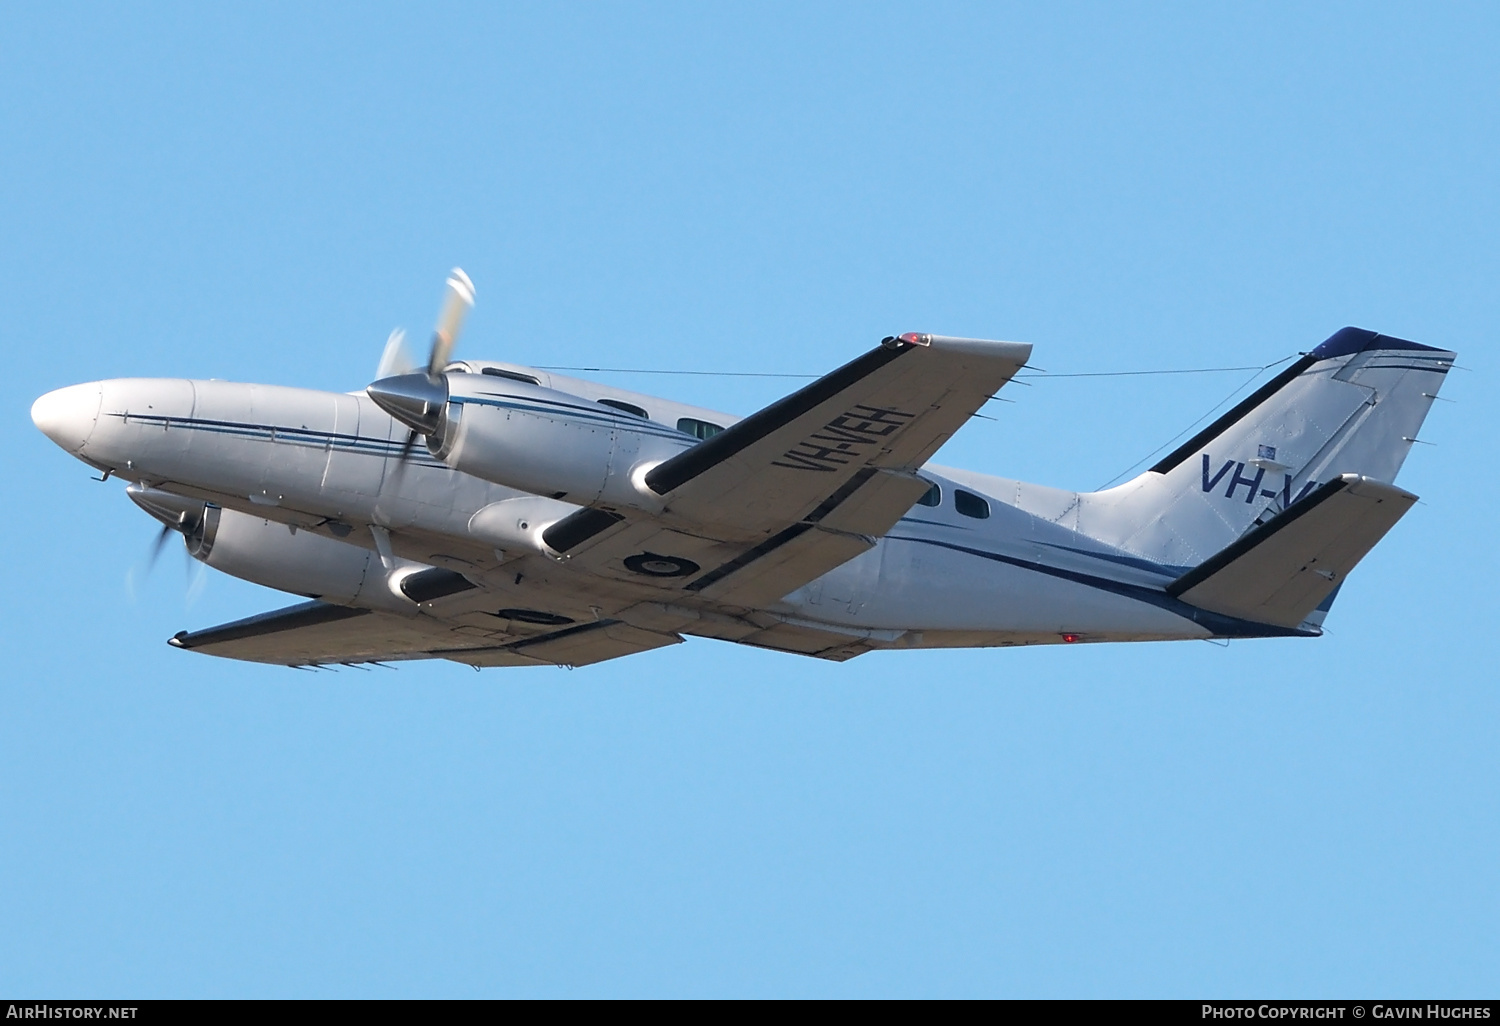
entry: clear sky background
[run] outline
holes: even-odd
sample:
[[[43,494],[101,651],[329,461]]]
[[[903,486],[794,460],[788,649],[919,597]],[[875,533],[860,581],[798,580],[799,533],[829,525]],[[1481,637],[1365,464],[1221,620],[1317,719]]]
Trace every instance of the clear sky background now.
[[[586,5],[12,5],[0,27],[0,407],[13,444],[0,485],[7,548],[0,711],[0,992],[17,996],[976,995],[1029,996],[1493,996],[1500,987],[1500,697],[1497,692],[1495,323],[1500,272],[1500,9],[1492,4]],[[176,550],[143,574],[155,523],[32,428],[29,403],[54,386],[116,376],[181,374],[353,390],[367,384],[393,326],[425,338],[449,266],[468,269],[480,294],[459,354],[541,364],[819,374],[905,329],[1023,340],[1051,373],[1268,365],[1354,323],[1461,353],[1400,482],[1424,497],[1343,589],[1323,639],[871,654],[841,665],[700,640],[588,669],[486,670],[439,663],[321,674],[230,663],[169,649],[167,636],[286,604],[287,597],[184,565]],[[1251,375],[1032,380],[953,439],[939,462],[1068,487],[1098,487],[1173,437]],[[611,382],[746,414],[797,384],[775,379],[609,375]]]

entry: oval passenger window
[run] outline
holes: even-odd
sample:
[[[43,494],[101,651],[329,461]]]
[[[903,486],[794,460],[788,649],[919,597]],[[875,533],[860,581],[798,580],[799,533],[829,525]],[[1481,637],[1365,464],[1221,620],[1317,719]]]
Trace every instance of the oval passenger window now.
[[[970,492],[962,490],[954,490],[954,506],[958,513],[965,516],[978,519],[984,519],[990,517],[990,508],[988,502],[981,497]]]

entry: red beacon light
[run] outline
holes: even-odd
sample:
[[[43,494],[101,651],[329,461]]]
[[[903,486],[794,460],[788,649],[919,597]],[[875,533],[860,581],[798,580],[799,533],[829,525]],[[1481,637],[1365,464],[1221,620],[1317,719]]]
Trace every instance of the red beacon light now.
[[[1069,644],[1078,642],[1080,639],[1080,635],[1076,633],[1062,633],[1061,636],[1063,642]]]

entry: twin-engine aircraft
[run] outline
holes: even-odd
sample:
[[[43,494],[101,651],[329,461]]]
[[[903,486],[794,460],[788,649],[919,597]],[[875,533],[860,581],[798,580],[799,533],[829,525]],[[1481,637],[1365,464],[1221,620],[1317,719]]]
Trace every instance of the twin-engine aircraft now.
[[[210,567],[311,601],[169,639],[180,650],[297,667],[443,658],[474,666],[585,665],[682,642],[686,634],[841,661],[872,650],[1317,635],[1344,577],[1417,499],[1392,484],[1456,354],[1354,327],[1340,330],[1132,481],[1099,492],[1075,492],[927,464],[937,449],[1029,360],[1031,345],[913,333],[894,336],[802,389],[743,419],[530,367],[450,358],[474,286],[456,269],[425,367],[413,367],[397,334],[388,345],[375,381],[361,393],[339,394],[268,385],[173,379],[118,379],[60,388],[37,399],[31,417],[48,438],[90,466],[128,481],[127,494]]]

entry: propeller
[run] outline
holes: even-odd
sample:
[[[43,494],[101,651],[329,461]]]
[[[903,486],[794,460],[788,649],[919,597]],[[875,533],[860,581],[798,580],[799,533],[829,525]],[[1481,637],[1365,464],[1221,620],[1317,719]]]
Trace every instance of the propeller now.
[[[405,341],[407,336],[403,329],[397,327],[389,336],[375,375],[376,380],[388,377],[409,374],[417,369]]]
[[[402,474],[418,437],[435,435],[440,429],[449,394],[443,370],[448,364],[466,315],[475,303],[474,285],[462,269],[454,267],[445,283],[445,295],[431,342],[425,370],[419,372],[405,345],[405,333],[399,328],[389,336],[377,370],[377,379],[367,387],[366,393],[383,410],[409,429],[399,454],[396,474]]]
[[[427,371],[429,378],[435,378],[447,364],[464,320],[475,301],[475,293],[473,283],[462,269],[455,267],[446,281],[445,299],[433,337]]]
[[[202,579],[194,580],[194,550],[202,545],[205,520],[208,516],[207,505],[200,501],[151,488],[138,483],[132,483],[126,488],[127,496],[162,525],[148,547],[141,576],[148,577],[153,573],[169,540],[174,533],[180,534],[186,542],[184,549],[185,569],[188,575],[190,600],[200,588]],[[136,570],[132,569],[127,575],[127,585],[133,597]],[[201,563],[196,569],[201,572]]]
[[[153,571],[167,542],[174,530],[171,524],[164,523],[155,537],[147,555],[145,573],[149,576]]]

